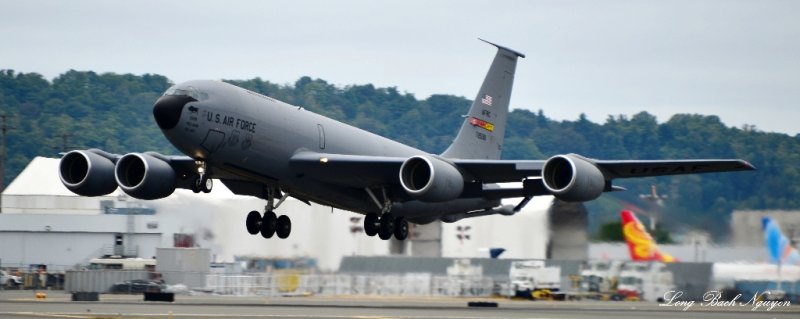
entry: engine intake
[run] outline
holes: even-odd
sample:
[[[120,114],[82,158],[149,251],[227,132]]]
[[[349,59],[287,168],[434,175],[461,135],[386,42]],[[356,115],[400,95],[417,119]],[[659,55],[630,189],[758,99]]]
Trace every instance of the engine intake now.
[[[434,157],[426,156],[413,156],[406,160],[402,165],[400,169],[400,181],[402,186],[409,195],[421,201],[428,202],[439,202],[448,201],[456,198],[462,193],[464,185],[464,181],[463,177],[457,168],[451,164]]]
[[[601,195],[605,188],[605,177],[598,167],[584,158],[574,154],[569,154],[565,155],[557,155],[552,157],[546,161],[542,169],[542,180],[545,187],[558,199],[570,202],[578,202],[589,201],[597,198]]]
[[[131,196],[139,199],[150,200],[163,198],[172,194],[176,188],[177,180],[177,175],[173,168],[165,161],[146,153],[129,153],[119,159],[115,168],[115,178],[120,188],[126,193]]]
[[[75,194],[86,196],[100,196],[112,193],[117,187],[114,177],[114,163],[109,159],[96,153],[92,150],[75,150],[65,154],[60,161],[59,166],[59,176],[62,184]]]

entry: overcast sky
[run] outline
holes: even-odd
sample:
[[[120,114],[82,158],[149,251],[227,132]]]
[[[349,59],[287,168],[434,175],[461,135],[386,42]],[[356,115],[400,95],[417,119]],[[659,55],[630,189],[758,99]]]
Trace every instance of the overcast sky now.
[[[528,54],[518,65],[511,107],[544,111],[550,118],[575,120],[583,112],[592,120],[603,123],[609,114],[633,114],[645,110],[656,115],[661,123],[676,113],[717,114],[728,126],[755,125],[759,130],[800,134],[800,1],[348,1],[24,1],[0,0],[0,69],[42,73],[49,80],[70,69],[135,74],[158,73],[178,82],[194,79],[248,79],[256,77],[279,83],[292,83],[304,74],[340,85],[372,83],[380,87],[392,86],[421,98],[440,93],[474,98],[496,50],[475,39],[479,36]]]

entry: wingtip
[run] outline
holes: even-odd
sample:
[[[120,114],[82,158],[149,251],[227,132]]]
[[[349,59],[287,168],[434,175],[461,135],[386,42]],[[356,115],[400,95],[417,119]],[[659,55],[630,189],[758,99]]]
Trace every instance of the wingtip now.
[[[516,55],[522,58],[525,58],[525,54],[522,53],[504,46],[499,45],[495,43],[491,42],[481,38],[478,38],[478,40],[482,41],[496,47],[496,48],[507,51]]]
[[[757,170],[757,168],[753,165],[747,161],[741,160],[743,166],[745,170]]]

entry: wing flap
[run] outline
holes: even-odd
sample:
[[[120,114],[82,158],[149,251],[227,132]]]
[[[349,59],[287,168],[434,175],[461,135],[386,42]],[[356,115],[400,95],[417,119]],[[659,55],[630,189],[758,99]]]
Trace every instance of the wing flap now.
[[[453,161],[456,166],[469,174],[476,180],[485,183],[518,182],[529,177],[541,177],[541,169],[545,161],[531,160],[463,160],[455,159]]]
[[[314,179],[335,184],[360,188],[399,183],[399,170],[405,158],[335,154],[308,152],[300,152],[291,157],[289,164],[291,170],[298,175],[307,176]]]

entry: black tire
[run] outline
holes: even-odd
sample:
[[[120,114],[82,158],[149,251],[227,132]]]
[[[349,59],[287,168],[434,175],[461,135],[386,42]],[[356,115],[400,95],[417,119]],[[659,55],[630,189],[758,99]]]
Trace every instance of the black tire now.
[[[283,239],[288,238],[291,232],[291,221],[289,217],[285,215],[281,215],[281,216],[277,218],[277,226],[276,231],[279,238]]]
[[[199,184],[200,190],[204,193],[210,193],[213,187],[213,180],[205,176],[200,180],[200,186]]]
[[[261,225],[260,232],[263,238],[271,238],[275,234],[276,230],[277,218],[275,213],[270,211],[265,213]]]
[[[370,236],[374,236],[378,234],[380,222],[379,217],[376,213],[367,213],[364,219],[364,230],[366,235]]]
[[[391,238],[394,232],[394,218],[392,214],[384,214],[380,219],[380,226],[378,236],[383,240],[387,240]]]
[[[394,235],[397,240],[404,240],[408,237],[409,231],[409,227],[408,223],[405,219],[404,217],[398,217],[395,219],[394,226]]]
[[[247,215],[246,222],[246,227],[249,234],[254,235],[258,234],[260,230],[262,219],[261,214],[256,211],[252,211]]]
[[[199,193],[202,191],[199,177],[198,179],[195,180],[193,184],[192,182],[192,188],[191,188],[194,193]]]

